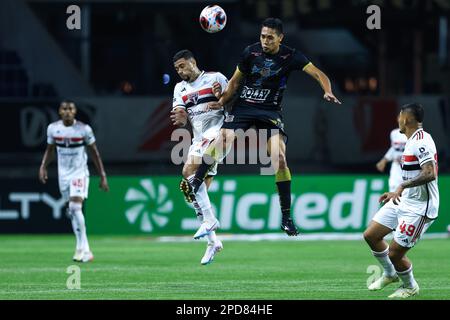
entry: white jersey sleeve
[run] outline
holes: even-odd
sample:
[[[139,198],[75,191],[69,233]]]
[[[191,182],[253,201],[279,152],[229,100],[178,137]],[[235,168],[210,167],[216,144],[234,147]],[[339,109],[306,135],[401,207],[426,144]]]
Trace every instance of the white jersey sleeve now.
[[[426,162],[433,160],[434,160],[434,153],[436,153],[432,150],[432,146],[424,139],[419,141],[421,142],[419,143],[415,143],[412,145],[412,149],[413,153],[417,158],[420,166]]]
[[[53,124],[49,124],[51,125],[48,125],[47,130],[47,144],[55,144],[55,140],[53,136]]]
[[[96,140],[92,129],[89,125],[85,125],[85,132],[84,141],[86,145],[92,145]]]
[[[182,98],[182,92],[181,94],[182,86],[181,82],[179,83],[177,83],[174,89],[173,100],[172,109],[178,108],[180,107],[186,109],[185,104]]]
[[[216,81],[220,84],[222,89],[222,93],[227,89],[228,85],[228,80],[222,73],[218,72],[217,73]]]

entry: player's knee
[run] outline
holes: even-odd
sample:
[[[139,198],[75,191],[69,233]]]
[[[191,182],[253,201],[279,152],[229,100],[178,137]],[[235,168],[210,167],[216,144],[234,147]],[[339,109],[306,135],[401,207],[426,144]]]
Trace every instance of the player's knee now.
[[[368,229],[366,229],[363,234],[364,240],[369,244],[375,243],[378,240],[374,233],[373,233]]]
[[[183,166],[182,172],[182,176],[186,179],[193,174],[194,174],[190,167],[185,166],[184,168]]]
[[[81,211],[82,209],[82,203],[80,202],[74,201],[70,201],[69,204],[69,211],[72,212]]]
[[[287,167],[287,160],[284,154],[280,154],[278,158],[279,160],[279,168],[282,169],[286,169]]]

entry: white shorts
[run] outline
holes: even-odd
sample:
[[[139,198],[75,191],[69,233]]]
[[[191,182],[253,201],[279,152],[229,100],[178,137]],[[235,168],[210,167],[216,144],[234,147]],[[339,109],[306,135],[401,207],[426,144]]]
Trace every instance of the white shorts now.
[[[431,225],[435,221],[410,211],[408,211],[396,205],[391,200],[381,208],[380,208],[373,218],[374,221],[387,227],[394,230],[394,239],[401,247],[412,248]],[[417,212],[426,212],[424,210]]]
[[[203,136],[202,139],[194,139],[189,149],[188,156],[194,156],[200,158],[202,158],[203,155],[211,143],[213,141],[216,139],[219,133],[219,130],[209,130],[208,134]],[[209,177],[210,176],[215,176],[217,173],[217,167],[218,163],[216,162],[210,169],[208,172]]]
[[[88,196],[89,178],[88,176],[77,176],[79,177],[59,178],[59,184],[60,192],[62,196],[65,201],[69,201],[71,197],[80,197],[86,200]]]

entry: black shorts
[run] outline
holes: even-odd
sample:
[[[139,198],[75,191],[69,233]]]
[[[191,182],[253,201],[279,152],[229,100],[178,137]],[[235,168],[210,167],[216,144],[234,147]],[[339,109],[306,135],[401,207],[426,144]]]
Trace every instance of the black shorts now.
[[[287,135],[284,130],[284,125],[281,111],[275,110],[268,110],[254,107],[242,106],[234,106],[232,110],[226,114],[222,128],[227,129],[232,129],[234,130],[241,129],[245,131],[254,126],[257,130],[262,129],[267,129],[268,133],[268,138],[277,133],[283,134],[285,138],[285,143],[287,140]],[[272,131],[277,130],[279,131]]]

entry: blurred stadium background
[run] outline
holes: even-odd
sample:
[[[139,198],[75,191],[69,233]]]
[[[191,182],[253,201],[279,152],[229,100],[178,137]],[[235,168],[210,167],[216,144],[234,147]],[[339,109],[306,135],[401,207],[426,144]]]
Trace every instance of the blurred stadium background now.
[[[388,170],[383,175],[376,171],[375,164],[389,148],[389,133],[396,125],[396,116],[401,105],[418,101],[425,106],[425,129],[432,134],[438,148],[441,201],[440,217],[427,233],[445,237],[450,220],[450,88],[449,27],[450,1],[381,0],[377,1],[286,0],[202,1],[182,0],[154,1],[150,0],[118,1],[1,0],[0,5],[0,113],[2,118],[0,165],[0,234],[72,234],[60,200],[55,163],[49,168],[50,180],[46,186],[40,185],[37,179],[39,165],[46,145],[46,126],[58,118],[57,109],[62,98],[74,99],[78,107],[78,118],[92,125],[108,176],[111,190],[107,195],[98,191],[95,168],[91,165],[90,195],[85,207],[88,235],[138,235],[143,237],[190,235],[198,228],[193,212],[184,202],[177,188],[182,166],[171,163],[171,149],[176,143],[170,139],[173,128],[169,120],[173,88],[178,79],[172,64],[172,55],[179,50],[187,48],[193,51],[201,69],[220,71],[230,78],[244,47],[258,41],[261,20],[269,16],[279,17],[284,21],[285,44],[299,49],[330,77],[336,95],[344,104],[339,106],[326,103],[317,82],[300,72],[291,76],[284,100],[286,128],[289,135],[288,162],[293,174],[293,211],[295,222],[308,238],[358,238],[377,208],[377,198],[387,187]],[[258,165],[222,165],[211,189],[211,198],[222,224],[222,233],[242,235],[241,240],[255,234],[280,233],[278,203],[272,177],[260,176]],[[205,4],[218,4],[227,12],[227,28],[216,34],[207,34],[199,27],[198,16]],[[381,6],[381,30],[368,30],[366,9],[371,3]],[[68,30],[66,8],[73,4],[81,6],[81,30]],[[169,83],[162,81],[165,74],[171,75]]]

